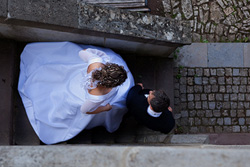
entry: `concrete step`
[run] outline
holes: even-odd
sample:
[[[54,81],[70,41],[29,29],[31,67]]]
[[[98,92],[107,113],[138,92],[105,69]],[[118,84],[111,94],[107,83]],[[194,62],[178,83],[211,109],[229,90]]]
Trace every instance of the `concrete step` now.
[[[72,146],[66,145],[60,145],[56,146],[0,146],[0,158],[1,156],[0,166],[16,166],[20,167],[31,166],[63,166],[82,166],[101,167],[107,167],[129,166],[127,167],[138,166],[148,167],[157,166],[167,166],[176,167],[185,166],[183,167],[194,166],[211,167],[215,166],[226,167],[230,166],[249,167],[249,162],[250,146],[245,147],[235,146],[201,146],[197,145],[183,146],[167,146],[169,147],[156,146],[152,147],[148,146],[106,146],[76,145]]]

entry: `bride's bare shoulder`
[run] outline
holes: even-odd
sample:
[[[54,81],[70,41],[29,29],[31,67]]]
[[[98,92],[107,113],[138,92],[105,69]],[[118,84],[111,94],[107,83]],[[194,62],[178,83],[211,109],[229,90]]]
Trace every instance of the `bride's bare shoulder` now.
[[[102,67],[105,65],[99,62],[95,62],[97,63],[93,63],[88,66],[87,73],[89,73],[93,70],[97,68]]]

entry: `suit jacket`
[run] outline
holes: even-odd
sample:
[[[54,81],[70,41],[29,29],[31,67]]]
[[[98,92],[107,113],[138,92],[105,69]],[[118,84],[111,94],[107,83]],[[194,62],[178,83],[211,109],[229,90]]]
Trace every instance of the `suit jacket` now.
[[[172,130],[175,125],[175,121],[172,114],[173,113],[168,110],[164,111],[159,117],[153,117],[148,114],[147,109],[149,105],[147,101],[147,99],[144,94],[149,94],[150,89],[142,89],[142,87],[138,85],[132,87],[129,92],[127,97],[127,101],[126,101],[129,112],[134,116],[137,121],[149,128],[153,130],[162,132],[163,133],[168,133]]]

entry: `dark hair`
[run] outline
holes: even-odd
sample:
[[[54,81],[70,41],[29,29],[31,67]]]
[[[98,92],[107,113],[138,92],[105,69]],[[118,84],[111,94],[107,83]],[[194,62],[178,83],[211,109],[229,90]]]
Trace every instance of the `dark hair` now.
[[[97,70],[92,73],[93,82],[94,81],[98,81],[97,87],[98,86],[102,86],[108,88],[112,88],[121,85],[127,78],[127,73],[124,68],[124,67],[117,64],[111,63],[105,63],[101,70]]]
[[[170,100],[169,98],[163,90],[157,90],[153,91],[153,95],[156,96],[150,100],[150,104],[154,111],[157,112],[162,112],[167,109],[170,105]]]

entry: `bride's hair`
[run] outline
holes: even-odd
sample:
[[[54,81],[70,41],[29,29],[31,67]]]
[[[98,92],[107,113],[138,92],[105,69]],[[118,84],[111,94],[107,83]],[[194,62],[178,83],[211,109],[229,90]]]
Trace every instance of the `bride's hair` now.
[[[111,63],[107,63],[99,70],[97,70],[92,73],[92,77],[93,81],[98,81],[97,87],[98,86],[102,86],[108,88],[112,88],[121,85],[127,78],[127,73],[123,66],[118,65],[118,64]]]

